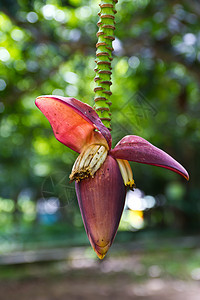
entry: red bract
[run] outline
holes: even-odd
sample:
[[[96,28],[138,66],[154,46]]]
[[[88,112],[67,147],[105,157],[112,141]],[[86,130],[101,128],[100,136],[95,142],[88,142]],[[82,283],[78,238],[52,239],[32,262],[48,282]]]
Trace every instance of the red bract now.
[[[107,144],[106,141],[109,143],[111,142],[111,135],[108,129],[104,126],[96,113],[89,105],[85,104],[78,100],[73,98],[67,98],[59,96],[41,96],[36,99],[36,105],[43,113],[49,121],[52,127],[56,139],[68,147],[77,152],[80,153],[84,146],[84,145],[89,144],[98,143],[98,142]],[[95,129],[99,130],[97,133]]]
[[[36,99],[36,105],[48,119],[52,127],[55,137],[63,144],[80,154],[74,165],[70,179],[76,181],[75,185],[80,209],[87,234],[92,246],[99,257],[103,258],[111,245],[117,231],[124,205],[126,190],[126,186],[132,187],[134,184],[132,173],[128,160],[141,163],[153,165],[169,169],[183,176],[188,180],[189,176],[186,170],[175,160],[169,155],[142,138],[134,135],[126,136],[118,143],[114,149],[110,149],[112,141],[110,131],[104,126],[99,117],[92,107],[73,98],[68,98],[57,96],[41,96]]]

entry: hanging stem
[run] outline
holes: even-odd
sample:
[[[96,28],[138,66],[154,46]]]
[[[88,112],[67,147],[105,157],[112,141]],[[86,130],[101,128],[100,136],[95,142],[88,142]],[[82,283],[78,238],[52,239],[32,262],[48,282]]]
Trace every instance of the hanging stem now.
[[[114,36],[115,24],[115,20],[114,22],[116,12],[115,5],[119,0],[101,0],[100,7],[100,11],[98,14],[100,18],[97,24],[99,28],[97,33],[98,41],[96,45],[97,50],[96,53],[96,67],[95,69],[96,75],[94,79],[96,85],[94,89],[95,95],[94,99],[95,103],[94,107],[99,116],[106,127],[111,131],[111,124],[110,126],[111,116],[110,107],[112,103],[110,100],[112,93],[110,90],[110,86],[112,85],[111,78],[112,70],[111,66],[113,46],[112,48],[112,42],[115,38]]]

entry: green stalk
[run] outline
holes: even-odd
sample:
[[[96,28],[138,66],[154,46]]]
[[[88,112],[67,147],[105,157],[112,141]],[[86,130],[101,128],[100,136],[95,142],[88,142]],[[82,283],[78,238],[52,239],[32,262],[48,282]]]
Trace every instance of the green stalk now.
[[[100,11],[98,14],[100,18],[97,24],[99,28],[97,33],[98,41],[96,45],[97,50],[96,53],[96,66],[95,70],[96,74],[94,80],[96,84],[94,89],[95,95],[94,99],[95,103],[94,107],[97,113],[106,127],[111,131],[111,124],[110,126],[111,116],[110,107],[112,103],[110,100],[112,93],[110,90],[110,86],[112,85],[111,78],[112,70],[111,66],[113,46],[112,48],[112,42],[115,38],[114,36],[115,24],[115,20],[114,22],[116,12],[115,5],[119,0],[101,0],[100,7]]]

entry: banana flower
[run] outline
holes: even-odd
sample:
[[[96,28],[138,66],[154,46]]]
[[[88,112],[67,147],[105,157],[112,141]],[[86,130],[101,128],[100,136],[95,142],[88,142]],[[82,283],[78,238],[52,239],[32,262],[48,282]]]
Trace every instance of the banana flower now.
[[[111,245],[116,234],[124,207],[127,186],[134,188],[134,182],[131,168],[128,161],[130,161],[162,167],[173,171],[183,176],[188,180],[189,176],[187,172],[179,163],[166,153],[139,136],[131,135],[123,137],[113,149],[111,149],[112,138],[109,130],[103,124],[94,109],[88,105],[74,98],[70,98],[48,95],[50,96],[41,96],[36,99],[36,105],[47,118],[51,125],[56,139],[66,146],[80,154],[74,163],[70,177],[70,181],[75,180],[75,187],[79,205],[87,235],[94,250],[100,259],[104,257]]]

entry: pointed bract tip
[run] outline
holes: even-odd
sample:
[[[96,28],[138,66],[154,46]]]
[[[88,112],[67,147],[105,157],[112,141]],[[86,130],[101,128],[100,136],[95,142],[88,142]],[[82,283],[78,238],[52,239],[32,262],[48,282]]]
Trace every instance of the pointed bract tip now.
[[[185,175],[182,175],[188,182],[190,178],[189,175],[189,174]]]
[[[98,258],[102,260],[105,256],[107,252],[105,254],[101,254],[96,251],[94,252],[97,254]]]
[[[189,181],[190,177],[188,173],[184,176],[187,181]],[[186,172],[187,172],[187,171],[186,170]]]
[[[90,238],[89,237],[90,241],[90,242],[93,248],[99,259],[103,259],[107,253],[111,245],[111,242],[109,242],[106,244],[101,246],[97,244]]]

